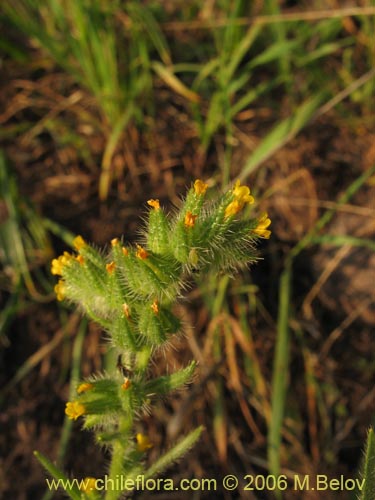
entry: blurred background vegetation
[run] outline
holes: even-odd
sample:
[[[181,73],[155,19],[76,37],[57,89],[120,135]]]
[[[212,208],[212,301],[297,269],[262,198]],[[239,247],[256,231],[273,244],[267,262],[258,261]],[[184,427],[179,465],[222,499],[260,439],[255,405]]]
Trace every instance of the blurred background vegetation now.
[[[155,361],[155,373],[186,365],[194,356],[200,363],[196,379],[189,389],[158,405],[150,416],[142,416],[139,426],[150,434],[155,446],[149,455],[149,461],[185,430],[203,424],[207,430],[197,448],[170,472],[167,477],[220,477],[226,474],[319,474],[356,476],[368,427],[375,422],[374,356],[375,296],[375,1],[319,2],[220,0],[44,0],[3,0],[0,7],[0,193],[0,287],[1,425],[0,492],[10,499],[53,498],[46,490],[44,473],[32,457],[36,448],[79,477],[101,475],[107,459],[86,434],[64,419],[64,405],[77,379],[115,363],[99,328],[65,305],[55,301],[49,268],[51,259],[69,246],[76,233],[101,246],[123,233],[130,242],[137,237],[146,199],[158,198],[172,210],[191,181],[200,177],[219,190],[237,178],[251,186],[260,209],[270,213],[273,235],[262,247],[260,263],[231,280],[226,276],[196,277],[196,285],[180,305],[185,319],[185,335]],[[215,492],[219,498],[272,498],[272,493],[259,492],[253,497],[240,488],[230,496]],[[285,491],[284,498],[321,498],[317,493]],[[325,493],[324,498],[353,498],[348,492]],[[194,492],[194,498],[211,498],[212,492]]]

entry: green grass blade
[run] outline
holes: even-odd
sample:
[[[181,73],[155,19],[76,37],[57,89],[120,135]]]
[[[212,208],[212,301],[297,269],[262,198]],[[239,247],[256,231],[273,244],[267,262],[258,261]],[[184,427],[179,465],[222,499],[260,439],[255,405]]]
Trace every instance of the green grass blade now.
[[[234,117],[238,113],[248,106],[254,101],[258,98],[264,93],[269,91],[280,83],[279,79],[276,78],[273,80],[261,83],[247,92],[231,106],[231,116]]]
[[[352,237],[347,235],[323,235],[321,236],[317,236],[311,239],[311,244],[325,244],[337,246],[348,245],[354,247],[358,247],[367,248],[375,252],[375,241],[363,238]]]
[[[375,164],[365,172],[354,180],[340,197],[335,207],[326,211],[316,223],[314,227],[294,246],[287,259],[291,260],[297,256],[303,249],[307,247],[316,236],[318,232],[322,230],[331,220],[340,206],[348,202],[368,179],[375,174]]]
[[[226,69],[226,80],[229,82],[232,78],[239,65],[245,56],[247,52],[250,48],[252,44],[257,37],[261,28],[259,25],[254,25],[249,28],[247,32],[233,52],[229,64]]]
[[[76,388],[80,375],[80,366],[83,344],[87,330],[87,321],[83,319],[79,327],[77,336],[74,342],[72,358],[72,366],[70,380],[69,399],[70,401],[76,396]],[[56,462],[60,466],[62,466],[69,441],[71,432],[73,425],[73,421],[66,416],[65,416],[60,439]],[[51,489],[47,489],[41,500],[50,500],[53,496],[53,492]]]
[[[255,150],[248,160],[240,173],[239,178],[242,180],[250,174],[262,163],[271,156],[279,149],[294,137],[303,127],[307,125],[315,113],[326,96],[326,92],[321,92],[307,100],[297,109],[294,115],[282,121],[269,133]]]
[[[281,433],[285,406],[288,376],[289,352],[289,311],[291,295],[291,287],[292,269],[289,265],[283,272],[280,279],[279,290],[279,312],[277,328],[277,334],[272,381],[271,410],[271,421],[268,433],[268,451],[267,449],[269,468],[271,474],[278,475],[280,470],[280,457]]]
[[[129,122],[133,115],[134,109],[134,105],[129,104],[126,110],[116,123],[107,143],[103,156],[101,169],[102,167],[99,183],[99,199],[104,201],[107,197],[111,181],[111,160],[122,132]]]
[[[125,7],[132,19],[138,21],[143,28],[145,33],[147,33],[164,64],[168,65],[172,64],[171,55],[166,39],[150,10],[138,2],[131,2]]]
[[[287,41],[281,42],[277,45],[276,43],[254,58],[251,61],[248,66],[251,70],[258,66],[270,63],[270,62],[277,61],[283,58],[288,54],[289,54],[299,46],[299,41],[291,40],[293,41]]]
[[[375,497],[375,438],[374,431],[371,427],[368,432],[364,459],[362,469],[361,476],[364,481],[364,486],[357,500],[373,500]]]
[[[57,481],[66,482],[70,479],[57,467],[46,457],[38,451],[34,451],[35,456],[39,462],[52,477]],[[72,500],[82,500],[82,493],[75,484],[70,487],[63,490],[69,495]]]
[[[286,44],[290,43],[287,39],[287,32],[286,28],[285,23],[279,22],[280,23],[271,24],[269,28],[273,33],[275,42],[273,47],[280,47]],[[279,72],[284,81],[288,84],[291,80],[291,53],[289,49],[284,55],[279,57],[277,61],[278,62]],[[279,15],[281,11],[278,0],[265,0],[264,8],[267,14],[275,15]]]
[[[307,235],[298,242],[288,255],[286,261],[286,265],[280,279],[279,290],[279,306],[276,345],[274,359],[272,384],[271,409],[271,423],[268,433],[268,458],[269,468],[271,473],[277,475],[280,470],[280,451],[284,413],[287,392],[288,366],[290,337],[289,328],[289,321],[291,294],[291,285],[293,260],[300,252],[314,241],[317,232],[325,227],[332,218],[340,205],[348,202],[365,182],[375,173],[375,165],[355,180],[340,197],[336,206],[331,209],[326,211]],[[356,238],[352,242],[359,243],[360,238]],[[341,239],[344,244],[348,242],[347,238]]]

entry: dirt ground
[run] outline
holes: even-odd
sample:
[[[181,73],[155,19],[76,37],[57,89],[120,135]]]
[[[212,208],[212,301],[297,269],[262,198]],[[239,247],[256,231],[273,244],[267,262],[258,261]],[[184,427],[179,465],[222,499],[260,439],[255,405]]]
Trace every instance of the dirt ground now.
[[[367,248],[323,243],[304,250],[296,260],[293,281],[293,312],[290,384],[282,460],[283,470],[304,474],[356,475],[368,426],[374,422],[374,394],[375,256]],[[199,151],[197,135],[183,102],[160,89],[157,118],[151,128],[140,130],[132,125],[126,132],[114,156],[114,180],[107,202],[98,203],[99,161],[105,140],[102,134],[81,124],[82,149],[70,144],[57,146],[51,134],[30,130],[2,142],[23,198],[31,200],[38,213],[101,246],[122,233],[131,241],[135,239],[146,200],[152,197],[174,205],[194,178],[210,179],[211,184],[219,183],[222,145],[218,139],[205,156]],[[261,307],[247,318],[252,330],[254,352],[268,386],[264,389],[269,396],[278,306],[278,282],[286,255],[359,175],[375,164],[375,126],[361,126],[334,111],[313,123],[263,165],[246,181],[256,187],[262,206],[272,218],[272,238],[261,246],[262,261],[242,276],[256,288],[256,297]],[[184,336],[175,340],[176,347],[155,362],[155,371],[162,372],[168,367],[183,366],[194,357],[201,360],[197,374],[189,389],[155,405],[153,414],[142,419],[156,443],[148,458],[151,462],[168,443],[201,423],[206,429],[200,442],[166,477],[221,477],[227,474],[265,474],[267,430],[263,413],[252,400],[252,385],[247,377],[240,346],[235,347],[241,384],[240,394],[233,386],[233,374],[227,351],[218,363],[210,350],[208,333],[213,325],[200,293],[192,289],[181,305],[188,323]],[[1,346],[1,386],[5,386],[28,359],[39,352],[34,368],[5,393],[1,402],[0,469],[0,490],[2,497],[23,500],[43,498],[46,475],[32,454],[35,449],[56,460],[68,394],[71,353],[80,318],[76,312],[67,309],[67,330],[61,333],[61,313],[52,297],[46,302],[27,300],[7,331],[8,342]],[[25,82],[15,73],[1,93],[2,122],[20,123],[25,118],[42,120],[45,109],[53,109],[61,95],[62,75],[51,74]],[[375,240],[375,198],[373,177],[337,213],[323,234],[338,234]],[[79,422],[74,424],[63,467],[71,477],[100,476],[107,461],[105,452],[97,448],[90,433],[79,431]],[[255,110],[253,117],[238,123],[230,179],[235,179],[243,163],[269,126],[264,110]],[[101,330],[90,323],[82,351],[82,376],[101,370],[105,346]],[[213,425],[215,388],[220,382],[225,400],[225,424],[218,435]],[[217,498],[272,498],[264,492],[215,492]],[[310,367],[318,386],[316,399],[306,394],[306,366]],[[319,499],[317,492],[288,492],[286,498]],[[228,308],[235,323],[238,319],[234,296],[228,296]],[[66,123],[75,123],[74,109],[61,112]],[[324,499],[349,498],[345,493],[325,493]],[[17,108],[17,103],[34,98],[33,108]],[[54,235],[51,240],[57,255],[64,247]],[[212,498],[212,493],[189,494],[185,498]],[[159,494],[155,498],[183,498],[181,494]],[[81,160],[86,147],[91,161]],[[8,299],[7,291],[1,291],[1,301]],[[303,331],[303,348],[297,332]],[[89,98],[80,105],[90,107]],[[65,497],[59,492],[53,498]],[[313,400],[318,408],[309,406]]]

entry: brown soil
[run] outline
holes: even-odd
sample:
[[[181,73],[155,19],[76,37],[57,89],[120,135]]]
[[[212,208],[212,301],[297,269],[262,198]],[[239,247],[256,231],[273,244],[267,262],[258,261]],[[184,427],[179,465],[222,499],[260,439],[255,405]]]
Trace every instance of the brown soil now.
[[[373,252],[365,248],[325,245],[313,245],[296,259],[293,283],[293,312],[290,385],[282,462],[286,472],[355,477],[368,427],[374,420],[374,371],[371,367],[374,357],[374,293],[375,265]],[[219,183],[220,142],[205,156],[199,152],[197,135],[184,102],[160,88],[157,118],[150,128],[140,130],[132,125],[123,136],[113,161],[114,179],[108,201],[100,205],[97,193],[100,159],[104,143],[103,134],[83,121],[77,121],[83,148],[70,144],[57,146],[50,133],[31,129],[3,142],[23,197],[32,201],[38,212],[101,246],[122,233],[130,240],[136,239],[144,202],[152,196],[166,203],[175,203],[193,179],[199,177]],[[176,350],[172,349],[155,364],[156,371],[185,365],[192,357],[200,360],[197,376],[189,389],[157,404],[151,416],[145,416],[140,426],[147,429],[156,444],[148,457],[151,462],[170,442],[201,423],[206,429],[198,446],[166,475],[166,477],[222,477],[226,474],[266,474],[266,408],[255,398],[238,337],[228,343],[222,336],[223,359],[215,360],[211,347],[213,325],[199,293],[192,291],[182,305],[187,326],[185,336],[176,340]],[[269,396],[276,328],[278,282],[285,256],[358,175],[375,164],[375,129],[356,129],[336,113],[319,119],[256,171],[248,182],[258,188],[262,207],[272,216],[272,238],[261,246],[263,260],[243,277],[256,287],[257,313],[247,306],[248,322],[252,331],[254,356],[267,383],[264,391]],[[43,304],[28,298],[7,332],[8,341],[1,349],[1,384],[7,385],[22,364],[55,338],[56,346],[40,358],[31,371],[5,393],[0,414],[1,432],[0,491],[4,497],[20,500],[43,498],[46,476],[32,454],[36,449],[54,460],[57,455],[69,385],[71,354],[79,322],[77,314],[69,310],[66,334],[62,334],[58,308],[53,299]],[[33,121],[61,103],[65,75],[52,73],[29,82],[14,73],[2,91],[2,122],[16,124],[27,118]],[[374,182],[368,183],[337,214],[323,234],[340,234],[375,240]],[[106,454],[94,445],[91,434],[79,431],[79,422],[74,424],[63,468],[73,477],[102,475]],[[234,180],[244,159],[267,132],[263,109],[246,122],[239,122],[231,176]],[[100,330],[91,323],[83,345],[81,368],[84,376],[101,369],[105,345]],[[83,109],[90,110],[90,99],[84,94],[77,104],[59,113],[66,123],[74,124]],[[222,389],[225,411],[222,426],[213,428],[214,406],[219,385]],[[226,495],[220,490],[214,495],[218,498],[272,498],[263,493],[238,492]],[[233,330],[239,329],[237,295],[227,298]],[[321,499],[314,493],[287,491],[286,498]],[[308,367],[317,384],[306,391],[305,372]],[[190,494],[151,495],[160,498],[191,498]],[[63,249],[62,243],[53,237],[56,254]],[[348,497],[326,492],[324,499]],[[85,147],[92,161],[81,160]],[[241,283],[237,277],[231,288],[233,293]],[[194,498],[212,498],[212,493],[203,493]],[[18,104],[32,100],[24,109]],[[303,342],[297,335],[303,331]]]

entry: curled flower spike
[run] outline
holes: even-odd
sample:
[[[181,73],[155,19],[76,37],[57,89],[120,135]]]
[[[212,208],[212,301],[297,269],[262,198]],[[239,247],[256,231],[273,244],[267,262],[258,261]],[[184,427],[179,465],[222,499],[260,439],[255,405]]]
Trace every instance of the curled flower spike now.
[[[72,401],[74,402],[67,402],[66,404],[65,413],[70,419],[75,420],[86,413],[86,409],[85,406],[77,401]]]
[[[78,251],[85,246],[86,246],[86,243],[82,236],[79,235],[74,238],[73,243],[74,248]]]
[[[202,180],[198,179],[194,181],[194,190],[196,195],[204,195],[208,187],[208,184],[204,183]]]
[[[188,211],[185,216],[184,223],[186,227],[194,227],[195,223],[195,219],[196,220],[198,216],[197,215],[193,215],[190,211]]]
[[[245,205],[243,204],[247,203],[251,204],[254,203],[254,197],[250,195],[250,188],[247,186],[241,186],[240,184],[240,180],[237,180],[233,189],[233,194],[235,198],[240,204]]]
[[[271,234],[271,231],[267,229],[271,223],[271,221],[269,217],[268,219],[268,214],[266,212],[260,216],[258,220],[258,223],[255,229],[251,231],[256,234],[260,237],[262,238],[269,239]]]
[[[137,444],[137,451],[144,452],[153,447],[153,445],[149,439],[149,437],[140,433],[139,432],[136,436]]]
[[[113,247],[118,245],[119,243],[119,239],[117,238],[113,238],[111,241],[111,246]]]
[[[84,492],[85,493],[89,493],[95,490],[96,490],[96,478],[92,477],[85,477],[83,481],[82,479],[80,486],[79,487],[80,491]]]
[[[54,289],[58,301],[62,301],[65,297],[66,290],[66,286],[64,280],[61,280],[61,278],[55,286]]]
[[[160,204],[159,199],[151,199],[147,201],[147,204],[152,207],[156,210],[159,210],[160,208]]]
[[[107,264],[106,265],[106,269],[109,274],[112,274],[115,269],[116,265],[115,262],[111,261],[113,262],[111,262]]]
[[[77,393],[80,394],[88,391],[92,389],[93,389],[94,385],[92,383],[84,382],[85,383],[81,383],[77,388]]]
[[[137,245],[137,249],[136,256],[137,257],[143,260],[147,259],[148,255],[148,253],[144,248],[139,245]]]

